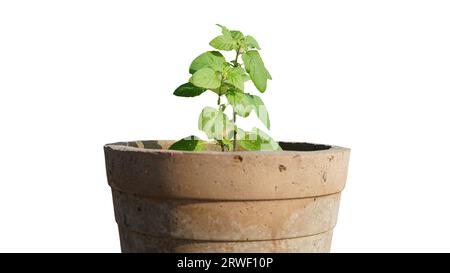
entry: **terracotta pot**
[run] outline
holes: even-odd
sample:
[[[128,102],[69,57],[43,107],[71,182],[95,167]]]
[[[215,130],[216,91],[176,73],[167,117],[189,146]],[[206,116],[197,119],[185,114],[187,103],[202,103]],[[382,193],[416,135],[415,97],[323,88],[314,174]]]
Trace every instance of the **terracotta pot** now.
[[[213,151],[195,152],[171,151],[167,150],[172,141],[140,141],[112,144],[104,146],[108,181],[112,189],[115,217],[119,227],[122,252],[329,252],[333,228],[336,223],[341,192],[345,186],[350,149],[340,147],[302,143],[280,143],[283,152],[248,152],[244,151],[228,152]]]

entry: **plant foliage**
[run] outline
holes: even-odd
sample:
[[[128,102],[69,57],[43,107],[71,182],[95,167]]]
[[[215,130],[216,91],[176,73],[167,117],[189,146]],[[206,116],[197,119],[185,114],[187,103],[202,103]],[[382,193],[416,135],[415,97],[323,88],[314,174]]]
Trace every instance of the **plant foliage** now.
[[[261,48],[255,38],[249,35],[244,35],[241,31],[229,29],[222,25],[218,25],[222,33],[210,41],[209,45],[217,50],[205,52],[201,54],[193,60],[189,68],[190,77],[188,82],[181,85],[174,91],[174,95],[182,97],[193,97],[198,96],[209,90],[217,94],[217,108],[205,107],[200,114],[198,124],[198,129],[204,132],[208,138],[213,140],[221,147],[222,151],[232,151],[239,149],[252,151],[271,150],[282,150],[277,142],[261,129],[254,128],[250,131],[246,131],[238,127],[236,123],[237,117],[247,118],[253,111],[265,127],[270,130],[270,124],[268,112],[262,100],[259,96],[248,93],[244,90],[246,81],[251,81],[260,93],[266,92],[268,80],[273,79],[265,66],[259,52]],[[207,142],[195,136],[190,136],[174,143],[169,149],[173,150],[200,151],[204,150]],[[235,52],[235,58],[228,62],[219,50]],[[231,119],[225,112],[229,106],[233,110]],[[222,103],[222,97],[226,97],[227,103]]]

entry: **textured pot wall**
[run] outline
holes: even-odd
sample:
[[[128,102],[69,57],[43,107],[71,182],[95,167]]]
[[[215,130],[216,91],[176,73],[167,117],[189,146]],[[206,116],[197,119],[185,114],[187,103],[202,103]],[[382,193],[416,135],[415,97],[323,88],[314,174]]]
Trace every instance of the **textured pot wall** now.
[[[264,253],[271,252],[299,252],[318,253],[329,252],[332,235],[332,231],[310,236],[286,239],[259,241],[210,241],[188,240],[156,237],[148,236],[146,233],[134,232],[127,228],[119,227],[120,236],[122,248],[122,252],[177,252],[181,253],[185,252],[233,252],[240,253],[245,252],[256,253],[260,252]]]
[[[150,141],[146,142],[120,143],[105,146],[105,153],[108,181],[112,189],[116,219],[119,224],[122,252],[329,252],[333,228],[336,224],[340,193],[344,187],[347,173],[349,150],[344,148],[309,144],[281,143],[285,152],[182,152],[165,150],[171,142],[167,141]],[[307,151],[285,151],[294,149]]]

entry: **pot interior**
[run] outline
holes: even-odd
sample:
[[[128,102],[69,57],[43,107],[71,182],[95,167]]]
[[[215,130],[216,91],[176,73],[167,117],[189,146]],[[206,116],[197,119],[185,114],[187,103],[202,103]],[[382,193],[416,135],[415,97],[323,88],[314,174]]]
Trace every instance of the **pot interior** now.
[[[331,148],[331,145],[315,144],[303,142],[279,142],[279,144],[283,150],[290,151],[314,151],[327,150]]]

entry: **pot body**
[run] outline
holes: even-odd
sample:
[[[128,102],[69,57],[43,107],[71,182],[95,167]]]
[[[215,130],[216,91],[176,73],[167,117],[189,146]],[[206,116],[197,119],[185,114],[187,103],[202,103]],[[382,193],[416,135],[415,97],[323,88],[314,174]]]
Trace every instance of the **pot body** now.
[[[337,220],[340,194],[345,185],[350,150],[340,147],[302,143],[280,143],[283,152],[248,152],[244,151],[230,152],[211,151],[199,152],[167,151],[172,141],[139,141],[111,144],[104,146],[108,181],[112,191],[115,215],[119,229],[122,252],[328,252],[331,244],[332,232]]]

